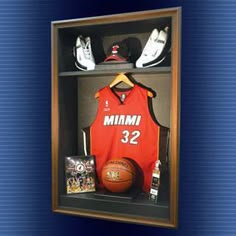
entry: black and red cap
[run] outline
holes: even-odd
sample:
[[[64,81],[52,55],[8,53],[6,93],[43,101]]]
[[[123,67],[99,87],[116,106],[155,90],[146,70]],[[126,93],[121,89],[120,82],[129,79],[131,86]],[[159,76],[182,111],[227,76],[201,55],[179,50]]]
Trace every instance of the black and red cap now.
[[[128,61],[129,55],[129,53],[127,45],[123,42],[115,42],[108,48],[107,53],[107,57],[104,61],[104,62],[111,61],[115,61],[124,62]]]

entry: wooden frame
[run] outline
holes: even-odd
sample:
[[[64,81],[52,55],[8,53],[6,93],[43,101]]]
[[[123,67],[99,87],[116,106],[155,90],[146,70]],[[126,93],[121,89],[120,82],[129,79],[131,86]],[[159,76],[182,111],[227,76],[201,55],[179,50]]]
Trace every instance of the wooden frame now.
[[[169,9],[155,10],[131,13],[119,14],[70,20],[52,22],[51,29],[52,45],[51,49],[52,57],[52,99],[51,103],[52,109],[51,113],[52,135],[52,208],[54,212],[76,215],[95,218],[140,224],[155,226],[172,227],[177,227],[178,215],[178,175],[179,169],[178,165],[179,153],[180,112],[180,46],[181,24],[181,8],[171,8]],[[171,132],[170,139],[170,168],[169,166],[170,175],[169,217],[158,217],[148,216],[148,212],[150,208],[147,208],[145,216],[139,215],[135,216],[131,216],[125,212],[121,212],[115,213],[109,210],[105,211],[97,209],[93,210],[86,207],[77,206],[78,199],[68,200],[74,202],[72,206],[63,205],[63,201],[60,200],[61,191],[60,189],[62,184],[60,174],[62,166],[59,165],[60,159],[60,136],[61,134],[60,117],[63,112],[63,108],[60,108],[60,86],[61,80],[66,81],[72,81],[64,83],[74,83],[73,79],[78,80],[79,76],[84,78],[103,75],[103,72],[83,72],[67,70],[60,70],[60,54],[59,50],[61,43],[59,37],[59,31],[66,30],[90,27],[99,27],[108,24],[112,25],[118,23],[134,22],[139,21],[147,22],[166,17],[171,18],[172,30],[172,42],[170,78],[170,128]],[[160,68],[159,71],[155,68],[146,71],[133,69],[129,72],[136,74],[150,74],[161,73],[166,74],[165,69]],[[105,76],[117,74],[117,70],[105,72]]]

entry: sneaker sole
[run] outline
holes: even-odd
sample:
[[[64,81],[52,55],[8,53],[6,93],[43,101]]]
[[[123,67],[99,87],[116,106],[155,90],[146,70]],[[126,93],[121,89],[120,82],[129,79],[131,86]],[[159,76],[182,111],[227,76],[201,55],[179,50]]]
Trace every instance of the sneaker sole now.
[[[77,62],[74,63],[77,68],[84,71],[87,71],[87,67],[84,66]]]
[[[139,68],[146,68],[155,66],[159,64],[163,61],[165,61],[163,60],[167,57],[165,55],[161,60],[153,62],[154,63],[149,63],[143,64],[143,66]]]

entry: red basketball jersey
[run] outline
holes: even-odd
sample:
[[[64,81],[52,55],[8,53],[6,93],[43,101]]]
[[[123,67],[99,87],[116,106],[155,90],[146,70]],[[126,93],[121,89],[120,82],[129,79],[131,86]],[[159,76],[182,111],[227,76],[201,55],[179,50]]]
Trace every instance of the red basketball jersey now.
[[[96,157],[96,169],[99,180],[101,178],[101,172],[104,165],[109,159],[125,157],[133,159],[141,168],[143,172],[144,178],[143,190],[146,192],[150,190],[152,171],[155,163],[159,157],[159,147],[160,127],[153,119],[150,113],[148,105],[148,91],[136,84],[131,89],[122,91],[111,89],[109,86],[105,87],[99,91],[99,102],[96,117],[90,128],[90,153]]]

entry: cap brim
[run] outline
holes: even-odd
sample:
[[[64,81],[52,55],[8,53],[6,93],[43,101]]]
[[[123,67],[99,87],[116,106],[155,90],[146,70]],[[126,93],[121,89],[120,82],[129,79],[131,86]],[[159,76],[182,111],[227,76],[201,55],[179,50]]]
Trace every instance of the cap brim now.
[[[127,61],[127,59],[123,58],[118,55],[111,55],[105,59],[104,62],[113,60],[116,61]]]

